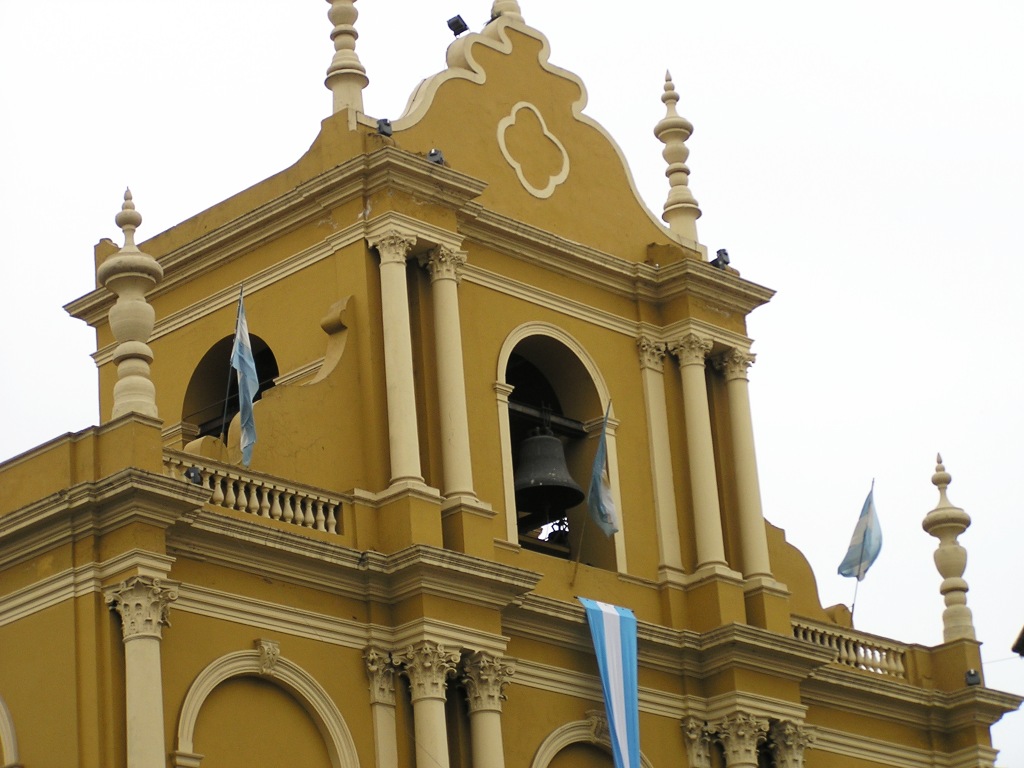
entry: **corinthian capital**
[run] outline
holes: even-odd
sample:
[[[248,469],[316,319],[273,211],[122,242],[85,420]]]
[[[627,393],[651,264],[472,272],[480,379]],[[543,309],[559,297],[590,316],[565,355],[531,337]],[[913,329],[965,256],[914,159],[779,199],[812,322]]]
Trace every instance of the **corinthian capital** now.
[[[137,576],[123,581],[117,586],[106,590],[105,601],[110,608],[117,611],[121,618],[124,641],[140,638],[151,638],[162,639],[162,626],[169,626],[168,614],[170,605],[178,596],[178,583],[149,577]]]
[[[663,370],[663,361],[667,351],[666,345],[661,342],[657,342],[646,336],[641,336],[637,341],[637,345],[642,369],[652,369],[662,373]]]
[[[394,230],[390,230],[378,236],[369,240],[370,246],[378,251],[382,264],[387,263],[404,262],[409,252],[416,241],[416,237]]]
[[[681,365],[703,365],[713,346],[713,342],[708,338],[689,333],[669,345],[669,351],[679,359]]]
[[[726,380],[743,379],[747,379],[747,372],[749,368],[755,361],[757,355],[734,348],[715,359],[715,365],[720,371],[724,372]]]
[[[470,712],[483,711],[501,711],[501,701],[505,699],[504,690],[515,670],[514,665],[506,660],[483,652],[474,652],[464,660],[462,682],[466,687]]]
[[[777,768],[804,768],[804,751],[811,746],[814,740],[814,734],[801,724],[790,721],[777,721],[772,723],[770,730],[771,742]]]
[[[395,664],[403,666],[403,672],[410,681],[412,702],[428,698],[444,699],[447,679],[454,676],[460,656],[459,652],[446,650],[443,645],[433,642],[425,641],[415,645],[410,645],[403,651],[392,653],[392,660]]]
[[[461,267],[466,263],[467,259],[465,252],[455,250],[442,245],[433,249],[422,258],[421,262],[429,271],[432,283],[444,279],[453,280],[457,282],[461,281]]]
[[[693,718],[687,718],[682,724],[690,768],[711,768],[711,749],[712,735],[709,731],[704,721]]]
[[[394,679],[395,667],[388,651],[370,645],[364,652],[363,656],[370,685],[371,702],[375,704],[386,704],[394,706],[396,702],[395,697]]]
[[[740,713],[725,718],[712,725],[725,751],[727,765],[757,765],[757,749],[759,744],[766,741],[769,724],[767,720]]]

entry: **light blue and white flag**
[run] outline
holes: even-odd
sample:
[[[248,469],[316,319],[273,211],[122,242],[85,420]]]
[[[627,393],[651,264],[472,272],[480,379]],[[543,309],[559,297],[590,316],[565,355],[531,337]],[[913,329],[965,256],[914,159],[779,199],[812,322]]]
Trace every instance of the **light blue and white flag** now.
[[[593,465],[588,497],[588,507],[591,518],[602,530],[606,536],[610,536],[618,531],[615,505],[612,497],[607,467],[607,453],[606,436],[611,403],[609,402],[603,422],[598,446]]]
[[[873,491],[874,481],[866,498],[845,557],[838,569],[838,573],[845,577],[856,577],[858,581],[862,580],[870,567],[878,557],[882,543],[882,535],[873,499]]]
[[[248,330],[241,289],[240,291],[235,336],[231,354],[231,365],[237,372],[239,399],[241,434],[240,440],[243,464],[248,467],[251,461],[253,447],[256,442],[256,431],[253,410],[253,401],[258,392],[259,383]]]
[[[615,768],[640,768],[637,639],[637,623],[632,610],[580,597],[579,602],[584,606],[596,654],[603,690]]]

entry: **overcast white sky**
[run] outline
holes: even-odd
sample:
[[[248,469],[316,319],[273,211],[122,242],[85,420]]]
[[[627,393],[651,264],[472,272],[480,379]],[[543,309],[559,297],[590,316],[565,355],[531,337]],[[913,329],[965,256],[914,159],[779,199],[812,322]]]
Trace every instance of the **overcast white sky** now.
[[[742,276],[779,291],[749,322],[758,357],[750,381],[765,511],[814,564],[824,605],[851,601],[854,582],[834,575],[873,477],[885,539],[881,557],[860,587],[855,621],[861,630],[928,645],[942,642],[940,579],[930,559],[935,543],[919,525],[938,497],[930,482],[937,450],[955,479],[949,494],[975,521],[962,540],[970,555],[966,578],[990,686],[1024,694],[1024,664],[1009,649],[1024,622],[1019,573],[1024,524],[1020,501],[1024,310],[1019,294],[1024,275],[1017,209],[1024,197],[1024,88],[1024,5],[1010,0],[826,3],[810,0],[703,2],[684,0],[566,3],[521,0],[525,19],[549,37],[553,62],[581,75],[590,93],[589,115],[603,123],[622,146],[647,204],[659,213],[667,192],[661,148],[650,131],[665,110],[659,99],[665,68],[671,69],[682,98],[678,109],[695,124],[690,160],[692,189],[704,212],[698,232],[711,251],[726,246]],[[94,286],[91,246],[102,237],[120,237],[113,222],[125,186],[130,184],[143,219],[143,240],[294,162],[312,141],[331,104],[322,78],[332,53],[324,0],[177,0],[56,0],[46,3],[0,2],[0,221],[5,239],[0,266],[0,314],[6,375],[0,378],[0,459],[97,421],[92,332],[60,308]],[[371,78],[364,105],[371,116],[397,118],[417,81],[443,67],[449,17],[460,12],[474,31],[489,17],[490,0],[360,0],[358,52]],[[1002,767],[1024,766],[1024,714],[1006,717],[994,732]]]

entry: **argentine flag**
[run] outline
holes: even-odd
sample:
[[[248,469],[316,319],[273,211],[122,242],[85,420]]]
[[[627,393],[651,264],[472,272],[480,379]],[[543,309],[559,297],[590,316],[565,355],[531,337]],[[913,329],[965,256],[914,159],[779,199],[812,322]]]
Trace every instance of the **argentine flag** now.
[[[856,577],[858,581],[862,580],[870,567],[878,557],[882,543],[882,536],[873,498],[873,490],[874,482],[866,498],[846,555],[838,569],[838,573],[845,577]]]
[[[580,597],[578,599],[585,609],[601,677],[615,768],[640,768],[637,635],[637,624],[634,614],[628,609]]]
[[[231,367],[237,371],[241,432],[240,443],[242,451],[242,462],[247,468],[251,461],[253,446],[256,442],[256,433],[253,410],[253,401],[259,389],[259,384],[249,335],[241,290],[240,291],[235,337],[231,354]]]
[[[617,523],[615,506],[612,497],[607,468],[607,453],[606,436],[611,403],[609,402],[604,418],[598,446],[593,464],[588,496],[588,508],[591,517],[607,536],[611,536],[619,530]]]

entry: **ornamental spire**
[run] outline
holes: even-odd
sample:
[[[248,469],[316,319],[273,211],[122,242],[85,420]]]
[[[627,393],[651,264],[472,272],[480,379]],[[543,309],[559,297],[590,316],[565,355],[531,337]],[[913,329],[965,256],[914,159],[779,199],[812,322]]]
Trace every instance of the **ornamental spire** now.
[[[939,592],[944,596],[946,608],[943,613],[944,642],[960,639],[976,639],[972,613],[966,604],[966,594],[969,588],[967,582],[962,578],[966,567],[967,553],[964,547],[959,544],[958,537],[971,525],[971,519],[963,509],[953,506],[948,500],[946,490],[952,478],[943,465],[941,455],[937,455],[936,471],[931,482],[938,488],[940,496],[937,506],[925,516],[922,526],[927,533],[939,539],[938,547],[932,558],[943,580]]]
[[[331,36],[336,51],[328,69],[325,85],[333,94],[333,114],[349,108],[362,114],[363,110],[362,92],[368,83],[365,69],[355,51],[355,43],[358,36],[355,26],[358,13],[354,6],[355,0],[328,0],[331,4],[328,16],[333,25]]]
[[[108,322],[118,346],[114,349],[113,359],[117,366],[118,382],[114,385],[112,419],[133,412],[156,418],[158,414],[155,399],[155,388],[150,378],[150,365],[154,355],[147,343],[155,323],[155,312],[144,296],[163,278],[163,269],[153,257],[140,251],[135,243],[135,231],[142,221],[141,215],[136,211],[130,190],[125,190],[123,208],[114,218],[124,235],[124,246],[100,265],[97,274],[99,282],[117,296],[117,301],[109,310]]]
[[[672,231],[690,240],[697,241],[695,221],[702,214],[688,186],[689,169],[686,163],[689,153],[685,143],[692,133],[693,127],[689,121],[677,114],[676,106],[679,100],[670,72],[666,71],[664,94],[660,97],[667,109],[666,117],[657,123],[654,130],[655,135],[666,147],[662,154],[668,165],[666,172],[671,187],[662,217]]]
[[[524,21],[519,4],[516,0],[494,0],[491,12],[491,18],[494,19],[500,16],[505,16],[515,21],[522,22]]]

